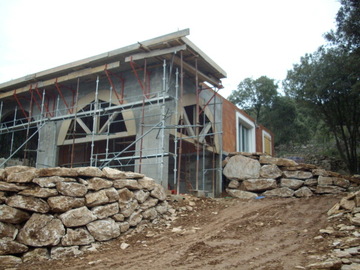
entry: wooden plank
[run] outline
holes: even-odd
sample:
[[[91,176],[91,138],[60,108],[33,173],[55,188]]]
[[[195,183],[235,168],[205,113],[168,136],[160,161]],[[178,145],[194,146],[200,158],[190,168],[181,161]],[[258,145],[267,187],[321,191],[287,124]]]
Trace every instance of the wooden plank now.
[[[182,45],[178,46],[164,49],[155,50],[153,51],[140,53],[129,56],[125,58],[125,62],[129,62],[133,60],[133,61],[142,59],[154,57],[162,55],[174,53],[178,51],[185,50],[186,50],[186,45]]]
[[[36,84],[40,88],[41,88],[55,84],[56,78],[58,83],[64,82],[82,77],[102,72],[105,70],[105,66],[108,69],[112,69],[120,67],[120,62],[114,62],[109,64],[96,67],[92,68],[88,68],[73,72],[63,76],[53,78],[45,81],[41,81],[33,83],[31,83],[25,86],[18,89],[12,89],[10,91],[0,94],[0,99],[1,99],[12,96],[15,90],[17,94],[23,93],[29,91],[30,87],[35,88]]]

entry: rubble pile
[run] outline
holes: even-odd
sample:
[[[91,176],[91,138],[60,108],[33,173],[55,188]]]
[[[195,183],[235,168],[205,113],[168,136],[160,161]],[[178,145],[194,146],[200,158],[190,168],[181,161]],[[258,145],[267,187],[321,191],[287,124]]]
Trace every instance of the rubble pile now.
[[[145,175],[132,172],[124,172],[110,168],[99,169],[94,167],[70,168],[57,168],[37,169],[25,166],[15,166],[0,169],[0,260],[4,265],[21,263],[23,261],[57,258],[70,255],[75,256],[92,247],[97,242],[101,242],[117,238],[128,230],[150,222],[155,223],[161,220],[162,216],[172,212],[166,200],[166,194],[163,187]]]
[[[282,158],[276,158],[258,153],[233,153],[227,159],[223,172],[229,181],[226,191],[230,196],[247,199],[261,196],[272,197],[308,197],[317,194],[336,194],[349,191],[357,188],[360,182],[360,178],[353,176],[351,177],[342,175],[322,169],[310,164],[299,164],[293,160]]]

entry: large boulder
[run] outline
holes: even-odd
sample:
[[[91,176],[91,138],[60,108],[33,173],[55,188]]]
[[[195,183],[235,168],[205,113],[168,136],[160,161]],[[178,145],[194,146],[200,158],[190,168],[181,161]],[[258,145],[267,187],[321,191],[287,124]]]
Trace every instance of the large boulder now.
[[[7,199],[7,203],[9,206],[30,211],[42,213],[47,213],[50,209],[50,208],[46,201],[43,200],[39,198],[30,197],[19,195],[15,195],[13,196],[12,196]]]
[[[87,187],[83,184],[72,182],[60,182],[56,183],[56,185],[57,190],[63,195],[67,196],[80,197],[84,197],[87,192]]]
[[[37,178],[37,170],[34,168],[30,168],[29,166],[29,168],[23,171],[15,172],[13,172],[7,175],[6,181],[8,182],[17,183],[26,183],[31,182],[36,176]]]
[[[0,205],[0,221],[13,224],[19,224],[25,221],[26,221],[30,218],[30,214],[27,213],[27,212],[14,208],[7,205]]]
[[[91,210],[94,215],[99,219],[103,219],[116,214],[119,212],[119,203],[115,202],[116,203],[113,203],[101,206],[97,206],[95,207]]]
[[[151,192],[150,195],[155,198],[161,201],[164,201],[166,198],[166,194],[164,189],[161,185],[156,183],[154,188]]]
[[[119,171],[119,170],[107,167],[106,167],[102,169],[102,171],[106,178],[115,180],[118,179],[122,179],[126,178],[126,174],[122,171]]]
[[[143,189],[151,191],[155,187],[155,183],[156,183],[154,179],[144,176],[146,177],[141,178],[143,179],[139,179],[137,180],[139,184],[143,187]]]
[[[86,225],[91,222],[97,219],[97,217],[85,206],[83,207],[82,207],[70,210],[60,215],[59,217],[63,223],[66,227],[77,227]]]
[[[241,190],[233,189],[226,189],[226,192],[231,196],[236,198],[245,199],[253,199],[259,196],[255,193]]]
[[[85,197],[87,206],[96,206],[105,204],[117,201],[118,199],[119,201],[119,196],[118,191],[114,188],[108,188],[110,189],[105,189],[95,192],[86,194]]]
[[[272,189],[277,188],[277,185],[276,180],[272,179],[249,179],[243,181],[242,184],[246,191],[263,191]]]
[[[106,241],[117,237],[120,236],[120,230],[119,226],[113,219],[110,218],[106,219],[93,221],[86,226],[91,235],[98,241]]]
[[[50,207],[51,211],[56,212],[65,212],[74,208],[78,208],[84,206],[85,206],[85,199],[83,198],[78,198],[66,196],[56,196],[54,197],[50,197],[47,201]]]
[[[34,213],[24,226],[20,231],[16,240],[26,245],[36,247],[50,246],[54,246],[58,244],[60,240],[65,234],[65,229],[62,222],[58,219],[50,215],[45,215]]]
[[[282,172],[278,167],[277,165],[271,164],[269,165],[263,165],[260,170],[260,176],[263,178],[270,178],[275,179],[281,176],[282,176]]]
[[[237,155],[230,158],[226,166],[225,167],[223,172],[226,177],[231,180],[244,180],[248,179],[259,178],[260,174],[260,169],[261,167],[259,161],[239,155]]]
[[[88,190],[93,190],[97,191],[103,189],[111,188],[113,185],[113,181],[110,181],[102,178],[96,177],[94,177],[88,180],[87,179],[88,186]]]

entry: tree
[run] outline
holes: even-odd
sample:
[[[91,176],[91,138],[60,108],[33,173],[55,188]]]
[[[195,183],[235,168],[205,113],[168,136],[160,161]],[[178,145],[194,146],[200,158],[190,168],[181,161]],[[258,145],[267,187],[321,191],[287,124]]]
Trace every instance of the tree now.
[[[246,111],[255,118],[259,124],[262,120],[262,111],[264,107],[270,107],[274,99],[278,94],[277,90],[278,86],[273,79],[271,79],[265,76],[262,76],[254,81],[252,78],[247,78],[242,81],[238,86],[238,90],[233,90],[231,94],[228,99],[233,103]]]

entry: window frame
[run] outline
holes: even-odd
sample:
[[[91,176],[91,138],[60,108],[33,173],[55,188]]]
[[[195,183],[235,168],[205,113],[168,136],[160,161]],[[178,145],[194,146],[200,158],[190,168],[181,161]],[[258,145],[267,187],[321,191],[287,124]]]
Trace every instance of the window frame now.
[[[241,150],[245,149],[243,148],[241,149],[242,144],[240,140],[240,136],[241,130],[239,129],[240,125],[240,124],[248,130],[248,135],[249,135],[247,139],[248,143],[248,151],[246,152],[256,152],[256,131],[255,133],[256,128],[255,123],[239,112],[236,112],[236,151],[241,152],[245,152]]]

